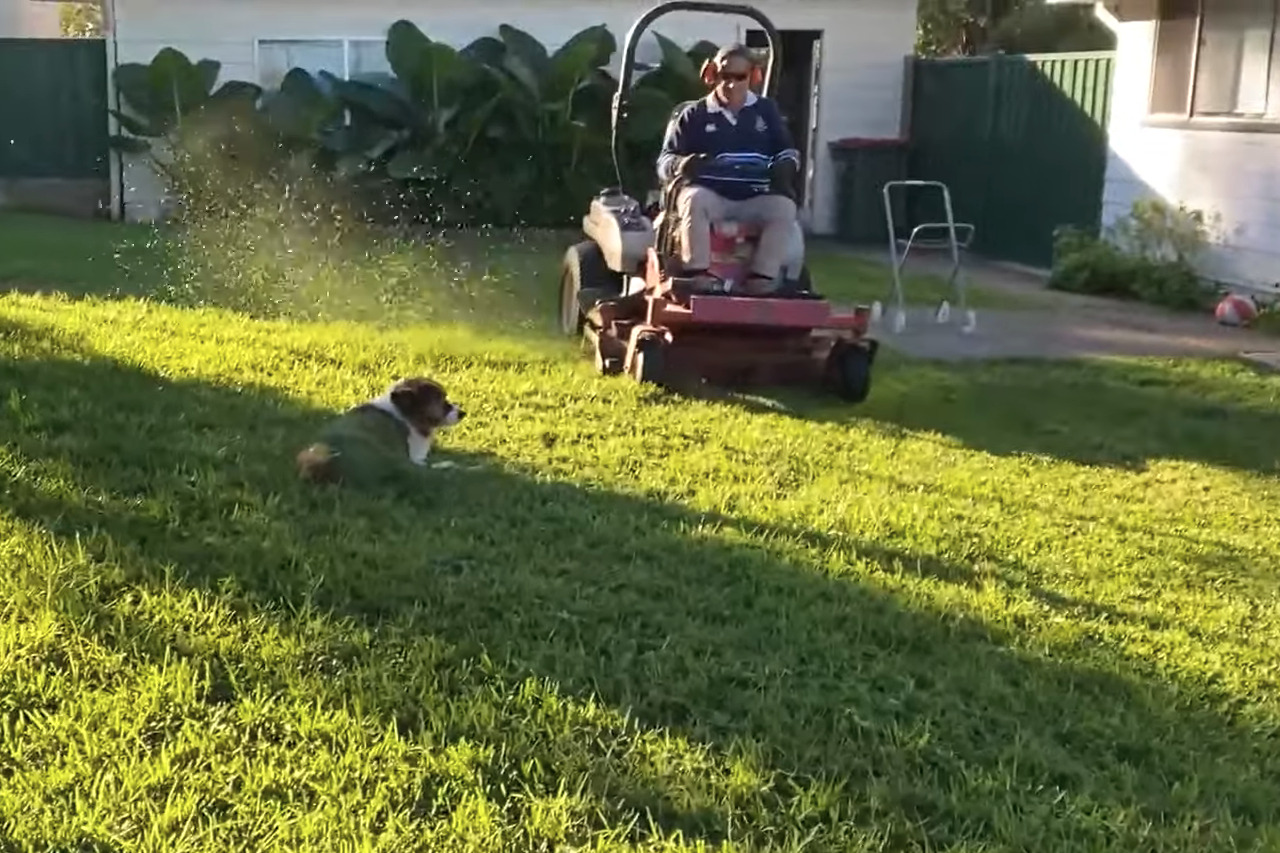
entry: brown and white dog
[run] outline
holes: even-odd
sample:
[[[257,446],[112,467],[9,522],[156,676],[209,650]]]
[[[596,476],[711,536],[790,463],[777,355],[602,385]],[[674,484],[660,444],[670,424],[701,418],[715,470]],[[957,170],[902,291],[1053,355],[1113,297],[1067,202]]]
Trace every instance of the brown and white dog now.
[[[456,425],[465,417],[465,412],[449,400],[445,389],[436,381],[421,376],[399,380],[381,396],[351,409],[329,423],[315,442],[300,452],[296,458],[299,475],[307,481],[377,484],[425,465],[438,431]]]

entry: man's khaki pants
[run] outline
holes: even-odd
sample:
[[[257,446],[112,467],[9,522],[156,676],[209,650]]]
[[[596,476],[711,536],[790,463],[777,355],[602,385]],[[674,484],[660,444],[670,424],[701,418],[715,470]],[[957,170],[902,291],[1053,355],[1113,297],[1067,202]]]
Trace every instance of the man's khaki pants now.
[[[752,265],[752,273],[773,281],[774,286],[786,257],[798,211],[795,202],[784,196],[772,194],[763,195],[740,201],[728,200],[707,187],[691,186],[682,190],[677,200],[678,233],[680,238],[683,261],[688,268],[706,270],[711,264],[710,229],[712,223],[729,219],[745,223],[757,223],[763,226]]]

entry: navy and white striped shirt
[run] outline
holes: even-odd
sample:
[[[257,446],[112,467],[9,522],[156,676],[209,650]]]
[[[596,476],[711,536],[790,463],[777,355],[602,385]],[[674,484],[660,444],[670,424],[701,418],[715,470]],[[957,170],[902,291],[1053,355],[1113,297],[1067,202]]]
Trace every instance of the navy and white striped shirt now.
[[[776,160],[791,159],[799,166],[799,152],[794,146],[790,133],[774,101],[751,93],[736,116],[726,109],[712,92],[707,98],[691,102],[674,117],[668,126],[657,166],[659,179],[664,185],[672,178],[679,158],[691,154],[708,154],[714,157],[694,180],[695,184],[706,186],[729,200],[742,200],[767,192],[770,187],[768,169]]]

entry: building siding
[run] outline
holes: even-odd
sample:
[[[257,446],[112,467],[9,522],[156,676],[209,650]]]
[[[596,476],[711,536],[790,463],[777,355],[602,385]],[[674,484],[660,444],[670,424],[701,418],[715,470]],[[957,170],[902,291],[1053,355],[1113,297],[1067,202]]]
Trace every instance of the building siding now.
[[[424,1],[378,0],[357,4],[340,0],[114,0],[120,63],[149,61],[163,46],[177,47],[193,59],[210,58],[223,62],[222,79],[256,80],[254,40],[273,38],[381,38],[390,24],[401,17],[414,21],[431,37],[459,47],[508,23],[526,30],[551,47],[586,26],[606,24],[621,43],[632,22],[652,4],[647,0],[486,0],[481,11],[475,5]],[[779,28],[824,30],[818,131],[815,154],[813,231],[820,234],[834,231],[834,175],[826,143],[847,136],[895,136],[899,131],[905,55],[911,53],[915,30],[915,5],[895,0],[763,0],[757,4]],[[749,21],[734,17],[675,13],[658,21],[654,29],[684,44],[703,37],[720,43],[742,38]],[[139,163],[126,163],[123,182],[126,217],[133,220],[154,218],[159,211],[160,185]]]
[[[60,4],[35,0],[0,0],[0,38],[59,38],[61,34]]]
[[[1110,151],[1103,201],[1103,224],[1109,224],[1125,214],[1135,200],[1157,197],[1220,216],[1220,232],[1202,264],[1204,273],[1231,284],[1273,289],[1280,283],[1280,133],[1250,133],[1146,127],[1143,123],[1147,105],[1155,26],[1150,20],[1117,22],[1117,57],[1109,131]]]

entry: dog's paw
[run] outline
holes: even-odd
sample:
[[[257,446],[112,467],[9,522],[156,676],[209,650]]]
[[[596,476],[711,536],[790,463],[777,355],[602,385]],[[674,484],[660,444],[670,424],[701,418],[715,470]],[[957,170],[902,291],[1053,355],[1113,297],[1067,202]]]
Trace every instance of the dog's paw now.
[[[451,461],[443,460],[435,462],[429,464],[431,468],[437,470],[463,470],[468,471],[479,470],[483,466],[477,465],[465,465]]]

